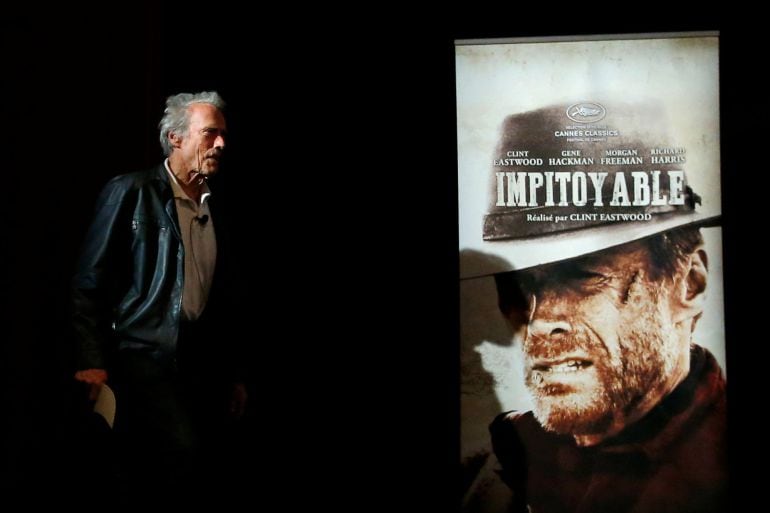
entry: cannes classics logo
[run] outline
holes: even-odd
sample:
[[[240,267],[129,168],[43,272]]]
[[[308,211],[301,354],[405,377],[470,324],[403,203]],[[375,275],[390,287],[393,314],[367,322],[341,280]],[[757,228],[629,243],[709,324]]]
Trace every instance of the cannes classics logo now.
[[[597,122],[604,118],[606,114],[606,110],[602,105],[594,102],[582,102],[571,105],[566,111],[566,115],[573,121],[581,123],[590,123]]]

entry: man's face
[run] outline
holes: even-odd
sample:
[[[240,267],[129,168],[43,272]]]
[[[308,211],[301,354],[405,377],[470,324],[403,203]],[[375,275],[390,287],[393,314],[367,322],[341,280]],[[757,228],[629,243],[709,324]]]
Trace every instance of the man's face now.
[[[201,103],[194,103],[189,108],[189,125],[187,133],[182,137],[180,151],[186,170],[195,171],[204,176],[213,176],[219,170],[219,161],[225,146],[226,123],[222,112],[211,104]]]
[[[649,252],[642,243],[634,243],[595,255],[534,270],[518,272],[519,282],[528,303],[526,331],[522,347],[524,355],[526,384],[535,401],[535,415],[546,429],[565,434],[587,435],[605,432],[611,425],[626,417],[643,401],[664,389],[680,369],[683,351],[687,352],[689,342],[683,343],[675,330],[671,310],[671,280],[651,281],[649,267]]]

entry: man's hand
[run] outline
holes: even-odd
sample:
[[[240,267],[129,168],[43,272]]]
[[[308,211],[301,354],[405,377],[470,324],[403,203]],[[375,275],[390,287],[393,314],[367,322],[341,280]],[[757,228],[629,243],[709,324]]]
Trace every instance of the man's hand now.
[[[108,379],[108,375],[105,369],[88,369],[86,370],[77,371],[74,376],[76,380],[85,383],[89,385],[89,400],[93,401],[97,398],[102,387]]]
[[[241,383],[235,383],[232,388],[229,406],[229,413],[233,418],[238,419],[243,416],[245,412],[248,395],[245,384]]]

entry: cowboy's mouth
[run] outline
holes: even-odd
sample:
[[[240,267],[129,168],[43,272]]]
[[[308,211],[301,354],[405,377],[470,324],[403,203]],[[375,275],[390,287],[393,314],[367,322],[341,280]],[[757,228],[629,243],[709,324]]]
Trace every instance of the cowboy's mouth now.
[[[536,360],[532,366],[533,371],[556,374],[557,373],[570,373],[579,371],[587,368],[593,366],[593,362],[590,359],[570,357],[550,360]]]

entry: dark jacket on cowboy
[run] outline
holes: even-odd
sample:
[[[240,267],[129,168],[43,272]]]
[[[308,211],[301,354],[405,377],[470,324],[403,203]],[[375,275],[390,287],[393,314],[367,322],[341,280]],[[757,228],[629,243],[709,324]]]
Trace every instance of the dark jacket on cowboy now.
[[[495,458],[491,455],[487,472],[479,476],[472,490],[465,498],[464,512],[595,513],[718,513],[727,511],[726,408],[726,383],[717,362],[707,350],[693,344],[691,352],[691,369],[686,379],[643,418],[614,437],[592,447],[578,447],[571,436],[555,434],[544,430],[532,413],[507,412],[497,417],[490,427]],[[501,479],[507,486],[507,492],[500,487]]]

